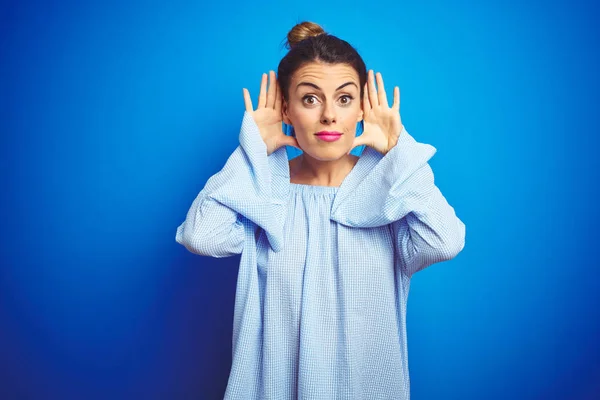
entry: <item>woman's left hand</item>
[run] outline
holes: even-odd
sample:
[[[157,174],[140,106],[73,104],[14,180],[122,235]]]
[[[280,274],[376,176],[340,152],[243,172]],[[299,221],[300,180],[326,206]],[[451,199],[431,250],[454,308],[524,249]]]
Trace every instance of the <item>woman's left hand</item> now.
[[[395,146],[403,129],[400,114],[400,94],[399,87],[394,87],[394,98],[392,108],[389,107],[381,73],[376,73],[377,87],[376,91],[373,71],[369,69],[367,82],[364,89],[363,102],[362,106],[363,110],[364,128],[362,135],[356,137],[351,149],[361,145],[366,145],[373,148],[384,155],[388,152]]]

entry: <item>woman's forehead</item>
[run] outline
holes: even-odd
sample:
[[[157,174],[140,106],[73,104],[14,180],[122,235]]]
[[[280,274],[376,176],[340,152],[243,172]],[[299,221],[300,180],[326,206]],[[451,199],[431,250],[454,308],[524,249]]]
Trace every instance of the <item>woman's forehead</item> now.
[[[313,62],[302,66],[295,72],[292,78],[292,90],[296,90],[297,85],[303,82],[314,83],[324,90],[329,88],[334,90],[342,84],[349,82],[354,82],[358,88],[359,82],[359,78],[355,69],[351,66],[347,64],[326,64]],[[355,87],[353,84],[348,87]]]

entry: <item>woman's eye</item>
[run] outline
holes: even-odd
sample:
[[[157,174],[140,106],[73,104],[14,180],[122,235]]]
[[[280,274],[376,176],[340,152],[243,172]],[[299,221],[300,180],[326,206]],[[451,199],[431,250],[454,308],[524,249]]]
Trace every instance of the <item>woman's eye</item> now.
[[[314,105],[316,103],[316,99],[315,96],[309,95],[303,98],[304,103],[310,105]],[[308,101],[311,100],[313,101]]]
[[[309,105],[313,105],[317,104],[318,100],[314,95],[308,95],[303,97],[303,103]],[[353,98],[352,96],[348,95],[342,95],[339,100],[342,105],[346,105],[350,104]]]
[[[343,105],[349,104],[352,101],[353,97],[348,95],[343,95],[345,96],[340,97],[340,100]],[[341,100],[344,99],[343,101]]]

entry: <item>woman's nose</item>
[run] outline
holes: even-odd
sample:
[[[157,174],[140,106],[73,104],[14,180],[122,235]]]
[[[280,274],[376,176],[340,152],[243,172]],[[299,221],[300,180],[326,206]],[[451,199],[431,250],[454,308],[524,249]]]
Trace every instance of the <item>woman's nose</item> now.
[[[335,122],[335,113],[334,106],[330,104],[325,106],[321,119],[322,124],[330,124],[334,122]]]

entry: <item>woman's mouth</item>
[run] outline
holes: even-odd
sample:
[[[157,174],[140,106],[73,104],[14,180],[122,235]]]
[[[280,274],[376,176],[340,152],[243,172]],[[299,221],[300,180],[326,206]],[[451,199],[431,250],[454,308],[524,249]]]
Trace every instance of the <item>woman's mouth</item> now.
[[[342,136],[342,132],[332,131],[322,131],[315,134],[318,138],[324,141],[328,142],[332,142],[337,140]]]

